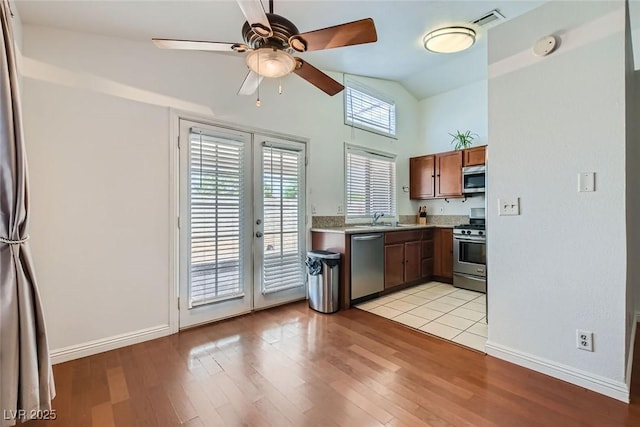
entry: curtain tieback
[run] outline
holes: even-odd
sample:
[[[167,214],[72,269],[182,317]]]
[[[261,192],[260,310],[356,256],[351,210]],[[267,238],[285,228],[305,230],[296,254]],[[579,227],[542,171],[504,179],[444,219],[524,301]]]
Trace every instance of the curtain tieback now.
[[[7,239],[3,237],[0,237],[0,243],[5,243],[11,245],[18,245],[24,243],[29,239],[29,235],[28,235],[22,239],[17,240],[13,240]]]

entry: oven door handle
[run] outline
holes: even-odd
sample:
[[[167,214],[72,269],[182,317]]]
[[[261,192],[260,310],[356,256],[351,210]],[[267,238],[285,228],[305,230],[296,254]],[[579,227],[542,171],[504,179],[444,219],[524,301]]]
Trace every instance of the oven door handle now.
[[[455,240],[459,242],[470,243],[486,243],[486,239],[485,238],[471,239],[466,238],[462,239],[463,238],[454,237],[454,241]]]
[[[486,277],[481,277],[469,275],[461,273],[454,272],[454,276],[457,276],[462,277],[466,279],[482,282],[484,282],[486,281]]]

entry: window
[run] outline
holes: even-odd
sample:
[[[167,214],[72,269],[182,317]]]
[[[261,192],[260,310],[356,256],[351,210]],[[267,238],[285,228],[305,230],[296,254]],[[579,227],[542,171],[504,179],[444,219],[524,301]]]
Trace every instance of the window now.
[[[378,93],[364,85],[353,80],[347,79],[345,83],[344,108],[345,120],[345,124],[395,138],[396,134],[396,113],[395,102],[391,99]]]
[[[346,145],[346,220],[370,219],[374,213],[381,212],[388,217],[396,217],[396,168],[394,155],[377,152],[360,147]]]

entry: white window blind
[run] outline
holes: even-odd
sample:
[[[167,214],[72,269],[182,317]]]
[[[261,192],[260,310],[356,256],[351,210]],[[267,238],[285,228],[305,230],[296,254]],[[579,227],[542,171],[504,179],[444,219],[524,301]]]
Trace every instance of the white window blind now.
[[[370,218],[375,212],[382,212],[386,216],[396,217],[396,171],[395,158],[391,155],[387,156],[379,153],[369,152],[364,149],[347,146],[346,151],[346,219],[357,219]]]
[[[371,89],[355,81],[346,80],[346,86],[344,98],[345,124],[384,135],[394,137],[396,136],[396,111],[395,102],[391,99],[375,92]]]
[[[305,285],[304,266],[302,262],[301,227],[301,214],[303,207],[301,202],[302,178],[304,163],[304,157],[303,152],[269,146],[263,146],[263,188],[264,224],[264,259],[262,283],[262,293],[267,294]]]
[[[203,133],[203,131],[193,128],[190,134],[190,185],[191,243],[189,292],[189,307],[192,307],[243,295],[243,285],[242,232],[243,216],[242,203],[245,189],[243,183],[243,165],[244,149],[241,142]]]

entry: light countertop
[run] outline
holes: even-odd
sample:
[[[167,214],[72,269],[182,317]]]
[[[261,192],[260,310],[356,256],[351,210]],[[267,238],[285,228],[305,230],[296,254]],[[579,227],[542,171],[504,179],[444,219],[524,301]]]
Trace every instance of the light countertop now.
[[[414,224],[399,224],[398,226],[384,225],[371,226],[363,225],[350,225],[342,227],[317,227],[311,228],[311,232],[339,233],[337,234],[357,234],[377,232],[387,232],[411,230],[418,230],[436,228],[453,228],[455,224],[428,224],[424,225]]]

